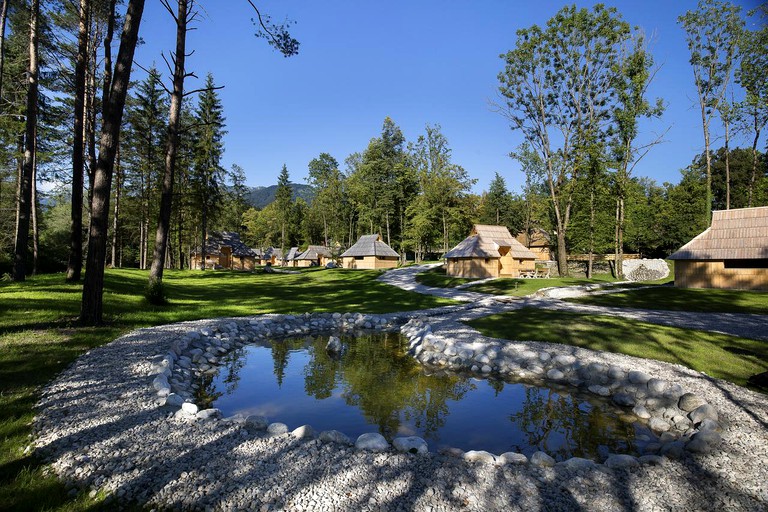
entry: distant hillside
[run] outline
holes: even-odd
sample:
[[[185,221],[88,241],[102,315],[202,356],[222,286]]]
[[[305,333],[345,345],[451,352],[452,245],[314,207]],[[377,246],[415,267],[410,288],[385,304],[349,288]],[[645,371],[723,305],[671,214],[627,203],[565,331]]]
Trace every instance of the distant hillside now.
[[[249,191],[246,195],[246,200],[248,204],[256,208],[262,208],[274,201],[277,188],[277,185],[265,187],[249,187]],[[296,197],[300,197],[308,203],[311,201],[314,195],[314,191],[312,187],[304,184],[290,183],[293,192],[292,197],[295,201]]]

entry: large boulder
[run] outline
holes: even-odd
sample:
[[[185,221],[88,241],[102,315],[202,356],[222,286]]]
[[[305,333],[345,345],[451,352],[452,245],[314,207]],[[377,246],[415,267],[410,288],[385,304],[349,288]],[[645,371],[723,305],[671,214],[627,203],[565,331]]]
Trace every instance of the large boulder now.
[[[665,260],[661,259],[625,259],[622,263],[622,268],[625,278],[631,281],[653,281],[665,278],[669,275],[669,268]]]
[[[377,433],[364,433],[359,436],[355,444],[355,448],[361,450],[379,452],[385,451],[389,448],[389,444],[381,434]]]

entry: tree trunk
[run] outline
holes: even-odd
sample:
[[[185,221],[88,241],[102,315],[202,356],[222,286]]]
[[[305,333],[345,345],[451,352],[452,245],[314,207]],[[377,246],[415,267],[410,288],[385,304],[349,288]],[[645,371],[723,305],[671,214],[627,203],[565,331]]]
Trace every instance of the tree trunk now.
[[[387,234],[387,243],[391,248],[390,231],[389,215],[388,211],[385,215],[386,228]]]
[[[28,254],[28,243],[30,219],[32,192],[32,182],[34,173],[35,151],[35,139],[37,119],[38,87],[38,32],[39,0],[32,0],[30,12],[29,51],[29,65],[27,76],[26,123],[24,156],[20,184],[20,191],[18,203],[18,222],[14,255],[14,264],[13,277],[15,281],[24,281],[26,276],[26,261]]]
[[[729,142],[730,138],[729,127],[730,122],[726,119],[724,122],[725,136],[725,162],[726,184],[726,210],[730,209],[730,188],[731,183],[730,174],[729,151]]]
[[[623,196],[619,200],[619,204],[618,235],[617,243],[618,249],[618,253],[615,261],[616,265],[616,277],[620,279],[624,277],[623,270],[623,240],[625,216],[625,202]]]
[[[33,171],[31,185],[32,183],[31,206],[32,234],[33,249],[32,270],[32,276],[37,275],[38,269],[39,247],[39,234],[38,211],[38,204],[39,202],[36,183],[37,177],[37,164],[36,149],[35,151],[35,157],[33,161]],[[36,133],[35,135],[35,145],[36,143]]]
[[[111,262],[112,268],[119,266],[116,262],[118,238],[120,206],[121,193],[123,183],[120,162],[120,157],[119,144],[118,146],[115,164],[115,175],[116,183],[114,212],[112,236],[112,241]]]
[[[180,204],[177,208],[177,233],[178,255],[178,269],[181,270],[184,268],[184,262],[183,239],[183,212]]]
[[[589,238],[588,257],[587,274],[586,278],[591,279],[592,277],[593,270],[594,248],[594,231],[595,209],[594,188],[590,193],[590,217],[589,232],[590,230]]]
[[[129,0],[125,18],[121,41],[108,100],[103,107],[103,119],[99,154],[95,171],[91,208],[91,222],[81,307],[80,322],[86,325],[102,324],[104,270],[111,184],[124,108],[145,0]],[[109,16],[115,16],[113,11]]]
[[[710,140],[710,136],[708,128],[708,124],[704,104],[701,108],[705,146],[706,172],[706,190],[705,199],[706,203],[705,208],[705,225],[708,227],[711,221],[712,203],[712,188],[711,163]]]
[[[165,160],[165,167],[162,187],[158,225],[156,233],[153,260],[149,275],[149,284],[161,283],[166,259],[172,209],[174,177],[179,141],[179,129],[183,96],[183,89],[185,74],[186,38],[188,15],[188,0],[178,0],[178,10],[176,16],[176,50],[173,59],[175,63],[170,108]]]
[[[748,207],[753,207],[753,193],[757,175],[758,157],[757,147],[761,131],[759,127],[759,123],[756,108],[755,110],[754,117],[755,135],[752,146],[752,153],[753,157],[752,166],[752,170],[749,187],[748,196]]]
[[[557,234],[557,261],[559,274],[561,277],[568,276],[569,274],[567,262],[567,254],[565,242],[565,236],[564,232],[560,229],[558,229]]]
[[[8,0],[2,0],[2,5],[0,8],[0,100],[2,97],[3,76],[4,64],[4,47],[6,26],[7,16]]]
[[[79,7],[78,46],[74,80],[75,89],[74,104],[74,120],[72,154],[72,181],[71,204],[70,249],[66,277],[66,282],[75,282],[81,279],[82,259],[83,233],[82,225],[84,156],[83,149],[83,137],[87,55],[88,51],[88,24],[89,0],[80,0]]]
[[[207,249],[206,245],[207,241],[207,205],[205,201],[203,201],[202,210],[202,230],[201,253],[201,260],[200,269],[204,271],[205,269],[207,255],[206,251]]]

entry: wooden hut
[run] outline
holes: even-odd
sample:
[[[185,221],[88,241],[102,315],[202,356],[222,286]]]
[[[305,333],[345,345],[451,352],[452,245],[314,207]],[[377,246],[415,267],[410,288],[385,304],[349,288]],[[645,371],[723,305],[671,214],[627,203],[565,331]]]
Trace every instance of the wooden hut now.
[[[278,264],[282,264],[282,250],[278,248],[269,247],[259,252],[260,265],[268,265],[266,264],[274,265]]]
[[[362,235],[356,243],[341,255],[342,263],[342,268],[357,269],[373,269],[396,268],[399,260],[399,254],[383,241],[379,234]]]
[[[259,257],[258,253],[241,241],[238,233],[232,232],[222,232],[220,233],[211,233],[207,238],[205,243],[206,255],[205,267],[235,270],[253,270]],[[200,270],[202,261],[202,247],[198,247],[191,253],[191,268]]]
[[[547,232],[539,228],[533,228],[530,233],[525,231],[521,232],[516,236],[516,240],[518,241],[536,255],[537,261],[551,261],[553,252],[552,249],[551,237]]]
[[[712,288],[758,290],[768,290],[768,206],[760,207],[713,211],[712,225],[668,258],[675,261],[675,286],[687,288]]]
[[[474,278],[503,277],[519,277],[521,272],[535,272],[536,255],[525,247],[511,235],[508,229],[503,226],[482,225],[478,224],[473,227],[470,235],[444,255],[447,261],[446,274],[453,277]]]
[[[295,266],[300,267],[321,266],[325,266],[328,262],[333,260],[331,253],[326,247],[317,245],[310,245],[306,250],[294,258]]]
[[[297,247],[291,247],[287,253],[283,257],[282,262],[282,266],[296,266],[295,257],[300,254]]]

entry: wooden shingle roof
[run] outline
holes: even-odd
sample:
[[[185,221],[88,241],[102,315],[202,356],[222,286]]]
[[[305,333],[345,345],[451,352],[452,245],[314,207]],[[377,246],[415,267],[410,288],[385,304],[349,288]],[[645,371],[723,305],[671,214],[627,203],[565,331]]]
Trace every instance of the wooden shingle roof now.
[[[357,242],[341,255],[341,257],[361,257],[370,256],[393,257],[399,257],[399,254],[383,241],[378,233],[370,235],[364,235],[359,238]]]
[[[536,255],[516,240],[505,226],[498,226],[477,224],[473,228],[469,236],[445,254],[445,258],[497,258],[502,257],[498,249],[508,247],[513,259],[535,259]]]
[[[668,257],[674,260],[721,260],[744,259],[768,259],[768,206],[763,207],[747,208],[717,211],[713,211],[712,225],[673,254]]]
[[[317,260],[321,256],[331,258],[332,256],[330,252],[326,247],[318,245],[310,245],[306,250],[294,258],[296,260]]]
[[[208,237],[205,245],[207,254],[213,256],[221,255],[221,248],[227,246],[231,248],[233,256],[244,257],[257,257],[259,253],[242,242],[238,233],[232,232],[221,232],[219,233],[211,233]],[[197,247],[192,254],[200,254],[202,247]]]

